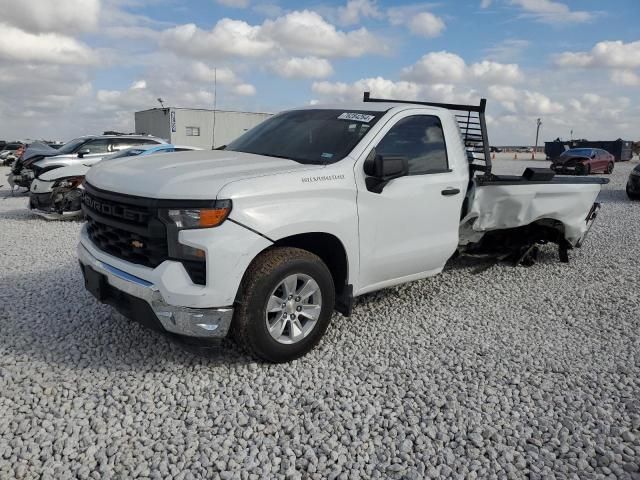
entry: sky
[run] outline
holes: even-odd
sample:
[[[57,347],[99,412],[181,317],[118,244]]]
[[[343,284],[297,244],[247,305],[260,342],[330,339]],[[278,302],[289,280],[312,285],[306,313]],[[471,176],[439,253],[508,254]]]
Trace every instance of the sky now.
[[[212,108],[214,70],[217,81],[216,104],[219,109],[271,112],[308,104],[360,101],[365,90],[376,97],[477,104],[482,96],[487,98],[487,123],[492,145],[533,145],[537,118],[542,119],[541,140],[577,138],[640,140],[640,61],[640,0],[457,0],[425,2],[378,0],[299,1],[277,0],[25,0],[0,0],[0,139],[52,139],[63,140],[107,130],[134,131],[134,111],[157,107],[160,97],[166,106]]]

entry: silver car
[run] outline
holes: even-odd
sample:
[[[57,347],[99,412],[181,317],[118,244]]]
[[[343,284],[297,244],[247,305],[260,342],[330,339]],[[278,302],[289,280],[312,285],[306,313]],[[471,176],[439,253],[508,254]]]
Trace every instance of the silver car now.
[[[104,157],[125,149],[136,146],[168,143],[161,138],[145,135],[121,135],[96,135],[80,137],[70,141],[57,150],[42,144],[28,148],[22,157],[16,162],[9,177],[9,184],[28,188],[33,180],[43,173],[57,168],[82,164],[89,166],[99,161]]]

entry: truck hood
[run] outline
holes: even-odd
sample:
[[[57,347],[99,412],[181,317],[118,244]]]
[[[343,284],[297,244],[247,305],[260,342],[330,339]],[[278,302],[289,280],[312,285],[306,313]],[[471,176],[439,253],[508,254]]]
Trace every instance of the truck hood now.
[[[103,161],[90,169],[86,177],[87,182],[97,188],[137,196],[165,199],[214,199],[223,186],[233,181],[300,170],[317,169],[319,165],[306,165],[290,160],[232,151],[207,150],[156,154],[144,156]]]

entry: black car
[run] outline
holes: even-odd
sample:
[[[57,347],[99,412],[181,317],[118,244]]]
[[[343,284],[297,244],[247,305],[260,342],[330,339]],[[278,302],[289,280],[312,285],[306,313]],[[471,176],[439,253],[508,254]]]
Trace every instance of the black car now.
[[[640,164],[634,167],[629,176],[628,181],[626,187],[626,192],[628,196],[631,200],[640,200]]]

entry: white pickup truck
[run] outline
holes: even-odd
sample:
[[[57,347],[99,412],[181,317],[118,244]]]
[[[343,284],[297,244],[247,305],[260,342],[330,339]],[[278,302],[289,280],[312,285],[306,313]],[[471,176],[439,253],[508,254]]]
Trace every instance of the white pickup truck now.
[[[523,176],[492,175],[484,115],[485,101],[475,106],[376,100],[365,93],[364,103],[334,106],[310,106],[274,115],[222,149],[103,162],[88,172],[82,205],[88,221],[82,231],[78,251],[87,290],[128,317],[155,328],[178,335],[205,338],[226,337],[230,332],[249,352],[267,361],[280,362],[299,357],[314,347],[325,332],[335,310],[349,317],[354,297],[383,288],[436,275],[454,254],[489,254],[512,258],[516,263],[530,261],[538,243],[558,243],[561,260],[568,261],[567,251],[581,244],[597,213],[596,198],[605,179],[589,177],[559,177],[547,170],[528,169]]]

